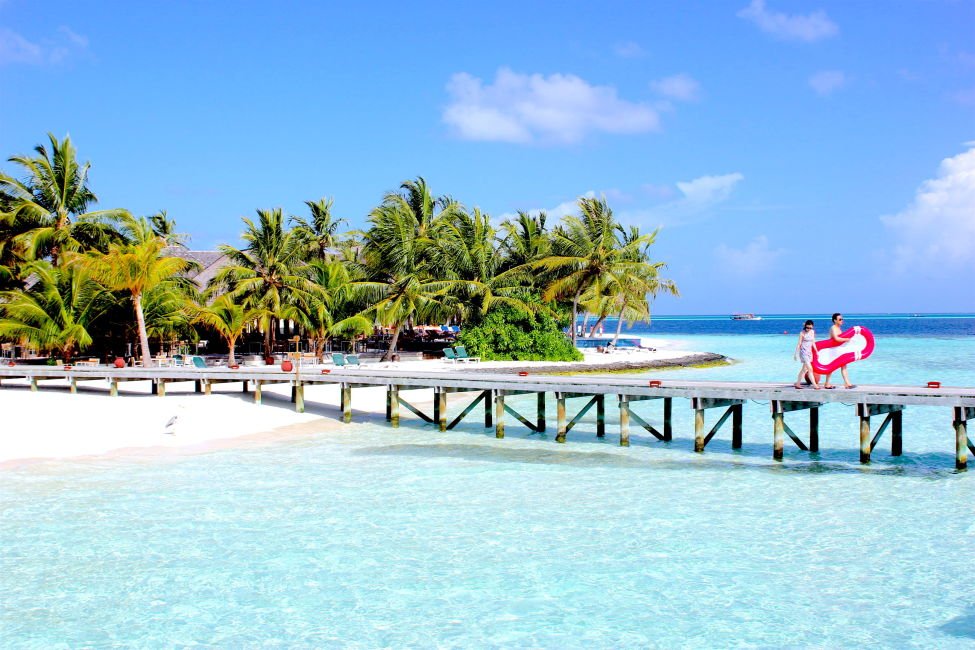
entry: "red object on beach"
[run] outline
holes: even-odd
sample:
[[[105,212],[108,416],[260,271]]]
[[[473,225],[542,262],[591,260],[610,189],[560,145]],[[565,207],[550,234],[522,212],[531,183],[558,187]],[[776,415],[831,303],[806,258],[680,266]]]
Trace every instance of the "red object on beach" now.
[[[9,361],[8,364],[9,367],[14,367],[16,365],[14,361]]]
[[[520,371],[519,370],[518,375],[522,377],[526,377],[530,374],[528,372],[524,371]]]
[[[289,360],[284,360],[281,364],[281,370],[285,372],[291,372],[293,369],[293,363]]]
[[[240,368],[241,367],[237,364],[235,364],[230,366],[229,365],[230,369],[235,370]]]
[[[124,359],[120,357],[116,357],[114,360],[113,364],[115,368],[124,368],[125,366],[125,361]]]
[[[660,387],[662,384],[661,380],[650,380],[649,383],[649,387],[653,388],[654,387]]]
[[[942,384],[938,381],[930,381],[928,382],[927,383],[927,387],[930,388],[940,388]]]
[[[844,332],[839,336],[852,339],[843,343],[838,343],[829,338],[816,342],[813,347],[813,355],[812,366],[814,371],[819,374],[829,374],[853,362],[868,358],[874,350],[874,338],[868,327],[856,326]]]
[[[266,356],[264,360],[266,365],[273,365],[275,360],[273,356]]]
[[[321,374],[328,374],[332,371],[330,369],[326,368],[321,370]]]

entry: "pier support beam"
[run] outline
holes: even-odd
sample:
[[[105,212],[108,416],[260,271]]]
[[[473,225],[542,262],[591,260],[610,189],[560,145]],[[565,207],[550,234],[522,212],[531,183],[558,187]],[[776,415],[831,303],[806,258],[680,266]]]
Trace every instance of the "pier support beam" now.
[[[556,442],[565,443],[566,435],[585,415],[594,405],[597,409],[597,437],[605,437],[605,396],[601,394],[594,395],[573,393],[565,393],[555,392],[557,404],[557,429]],[[571,420],[567,422],[566,398],[588,398],[588,401]]]
[[[295,410],[298,413],[304,413],[305,409],[304,398],[304,386],[301,382],[296,380],[295,384],[293,387]]]
[[[255,404],[261,405],[262,400],[262,380],[255,380],[254,400]]]
[[[629,437],[629,419],[630,415],[629,404],[629,396],[620,394],[619,397],[619,410],[620,432],[620,446],[626,447],[630,446]]]
[[[735,399],[698,398],[691,398],[691,406],[695,413],[695,452],[703,452],[706,446],[729,418],[733,416],[733,434],[732,447],[738,449],[741,445],[741,422],[743,405],[745,400]],[[705,427],[705,410],[713,408],[728,408],[707,434],[704,433]]]
[[[398,428],[400,423],[399,408],[399,386],[394,384],[388,386],[387,393],[388,415],[388,419],[393,428]]]
[[[75,394],[77,393],[77,380],[75,377],[71,377],[69,381],[70,381],[70,393]]]
[[[546,419],[546,395],[543,391],[537,394],[537,405],[536,412],[537,432],[544,432],[547,426]]]
[[[352,390],[352,385],[346,382],[342,382],[341,385],[340,406],[342,413],[342,418],[344,423],[350,423],[352,420],[352,410],[351,406]]]
[[[505,401],[505,394],[503,390],[497,390],[494,397],[495,413],[495,434],[498,439],[504,438],[504,423]]]
[[[202,393],[203,391],[202,381],[200,380],[195,380],[194,383],[194,387],[195,393]]]
[[[484,427],[489,428],[493,427],[493,414],[492,410],[494,394],[492,390],[484,391]]]
[[[664,400],[664,423],[663,440],[667,442],[672,441],[672,404],[673,398],[667,396]]]
[[[967,419],[975,419],[975,407],[954,407],[953,425],[955,436],[956,458],[956,470],[967,470],[968,451],[975,453],[975,446],[969,439],[967,433]]]
[[[783,461],[784,453],[784,441],[786,434],[802,451],[818,452],[819,445],[818,436],[818,409],[822,404],[818,402],[810,402],[779,400],[774,400],[770,403],[773,422],[773,460]],[[809,442],[808,446],[796,435],[784,420],[785,413],[809,409]]]
[[[109,378],[110,386],[110,396],[118,396],[118,380],[115,378]]]
[[[901,418],[904,405],[892,404],[870,404],[858,403],[857,408],[857,414],[859,418],[860,460],[861,464],[870,464],[872,451],[889,425],[896,422],[894,429],[897,433],[897,441],[892,440],[892,454],[896,449],[898,456],[902,452],[901,431]],[[870,420],[871,416],[886,414],[887,416],[875,435],[871,438],[871,429]]]
[[[440,431],[447,431],[447,392],[440,388],[434,390],[434,420]]]

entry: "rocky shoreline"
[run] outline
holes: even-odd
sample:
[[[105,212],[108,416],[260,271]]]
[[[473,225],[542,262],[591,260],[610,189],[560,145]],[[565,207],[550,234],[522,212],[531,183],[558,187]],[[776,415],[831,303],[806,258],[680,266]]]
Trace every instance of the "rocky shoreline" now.
[[[538,362],[528,362],[524,365],[515,365],[517,362],[505,362],[513,365],[502,367],[487,365],[480,367],[476,364],[465,365],[465,371],[498,374],[525,372],[542,374],[630,371],[649,370],[660,368],[689,367],[705,364],[728,362],[729,358],[719,353],[696,353],[674,358],[653,359],[634,356],[620,358],[609,363],[563,362],[542,363]]]

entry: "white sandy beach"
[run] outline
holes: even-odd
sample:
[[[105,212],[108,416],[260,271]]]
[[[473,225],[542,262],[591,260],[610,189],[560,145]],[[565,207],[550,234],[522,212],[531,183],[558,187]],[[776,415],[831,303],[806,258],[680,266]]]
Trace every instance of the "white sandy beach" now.
[[[118,397],[109,397],[107,382],[85,382],[76,394],[69,394],[67,381],[43,381],[38,392],[29,391],[27,380],[5,380],[0,388],[0,412],[4,421],[0,438],[0,469],[38,460],[119,454],[137,450],[205,450],[220,445],[233,445],[262,436],[273,437],[291,431],[322,431],[342,426],[339,419],[339,391],[337,386],[306,386],[306,413],[296,413],[290,402],[290,387],[286,384],[264,386],[264,405],[255,405],[251,396],[241,392],[240,384],[219,384],[209,396],[193,393],[193,383],[169,384],[166,397],[151,396],[149,382],[123,382]],[[585,365],[609,365],[638,358],[661,361],[686,357],[696,353],[658,344],[657,351],[608,354],[587,353]],[[386,403],[383,388],[356,389],[353,404],[358,419],[364,412],[382,416]],[[398,363],[398,368],[417,372],[440,371],[453,367],[436,360]],[[479,367],[501,369],[539,365],[543,362],[484,362]],[[430,403],[431,395],[416,393],[415,403]]]

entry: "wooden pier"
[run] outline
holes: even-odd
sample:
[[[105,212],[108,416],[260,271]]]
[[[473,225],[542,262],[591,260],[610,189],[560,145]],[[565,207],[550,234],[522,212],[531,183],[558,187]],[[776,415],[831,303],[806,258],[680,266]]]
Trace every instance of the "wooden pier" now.
[[[296,411],[305,411],[304,388],[309,385],[337,385],[340,390],[340,409],[343,421],[351,422],[353,389],[364,387],[384,387],[386,391],[386,419],[395,427],[399,425],[401,406],[443,431],[453,429],[481,404],[486,429],[493,427],[498,438],[504,438],[506,414],[535,432],[547,431],[546,400],[550,394],[556,402],[556,442],[565,443],[568,434],[587,412],[596,407],[596,436],[605,437],[607,396],[618,410],[619,445],[628,446],[631,421],[662,442],[673,440],[673,399],[687,399],[694,412],[694,450],[701,453],[730,420],[732,449],[741,449],[743,408],[750,401],[769,402],[772,425],[772,456],[781,462],[787,438],[803,451],[819,451],[819,409],[832,403],[854,405],[859,424],[859,458],[867,464],[885,432],[890,431],[891,456],[903,454],[902,412],[908,406],[935,406],[950,410],[956,469],[966,470],[969,450],[975,454],[975,447],[967,435],[967,421],[975,418],[975,388],[930,388],[910,386],[860,386],[854,389],[819,390],[794,388],[791,384],[754,382],[668,381],[652,387],[646,379],[609,376],[561,376],[472,373],[461,370],[365,367],[357,369],[337,368],[325,373],[316,368],[286,372],[270,367],[230,369],[134,368],[95,367],[66,369],[58,367],[21,365],[0,368],[0,381],[25,378],[33,392],[46,380],[67,380],[72,393],[81,381],[107,381],[110,395],[118,395],[120,382],[151,381],[154,395],[164,396],[169,382],[193,382],[196,392],[209,394],[213,384],[236,382],[260,404],[263,385],[289,383]],[[659,429],[632,410],[634,401],[661,400]],[[433,390],[433,409],[429,415],[405,399],[400,393],[424,389]],[[506,396],[535,394],[536,400],[533,420],[506,404]],[[447,416],[447,393],[472,393],[474,399],[450,421]],[[808,410],[808,433],[805,441],[787,424],[785,415]],[[709,412],[720,414],[709,429],[706,423]],[[882,415],[884,419],[875,430],[872,423]]]

